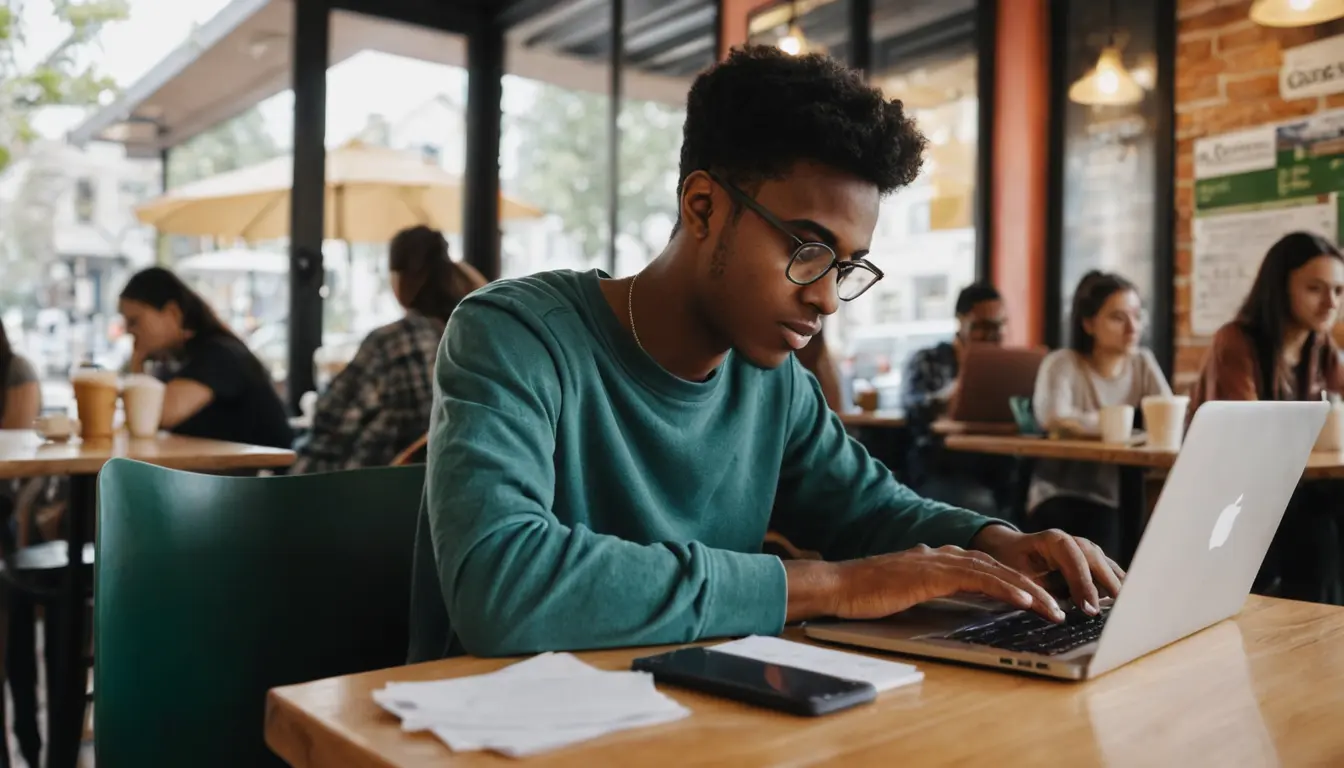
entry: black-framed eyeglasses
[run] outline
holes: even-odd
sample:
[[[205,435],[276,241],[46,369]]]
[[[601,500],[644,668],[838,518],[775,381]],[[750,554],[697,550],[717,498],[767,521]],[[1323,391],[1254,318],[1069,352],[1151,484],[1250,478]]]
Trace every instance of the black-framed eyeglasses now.
[[[708,172],[709,176],[725,190],[735,200],[748,208],[795,243],[795,248],[786,267],[786,276],[789,281],[800,286],[810,285],[826,277],[833,268],[837,271],[837,296],[844,301],[851,301],[861,295],[885,276],[880,269],[863,258],[840,260],[833,249],[824,243],[803,241],[784,222],[739,188],[712,172]]]

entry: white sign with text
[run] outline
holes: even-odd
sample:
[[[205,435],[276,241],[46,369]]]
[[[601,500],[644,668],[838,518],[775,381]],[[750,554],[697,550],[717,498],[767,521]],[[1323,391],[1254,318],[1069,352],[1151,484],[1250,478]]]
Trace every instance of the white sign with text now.
[[[1344,91],[1344,35],[1339,35],[1287,50],[1283,55],[1284,62],[1280,74],[1280,95],[1285,100],[1312,98]]]
[[[1268,125],[1247,130],[1200,139],[1195,144],[1194,170],[1196,180],[1276,168],[1276,126]]]

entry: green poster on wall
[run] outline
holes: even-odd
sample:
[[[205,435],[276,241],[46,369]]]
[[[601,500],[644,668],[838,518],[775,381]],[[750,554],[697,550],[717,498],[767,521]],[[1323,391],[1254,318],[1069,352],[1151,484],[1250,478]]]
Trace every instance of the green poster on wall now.
[[[1341,193],[1344,189],[1344,110],[1335,110],[1292,121],[1199,140],[1195,146],[1195,167],[1191,322],[1194,333],[1207,336],[1232,319],[1252,283],[1266,250],[1288,232],[1309,231],[1339,243]]]

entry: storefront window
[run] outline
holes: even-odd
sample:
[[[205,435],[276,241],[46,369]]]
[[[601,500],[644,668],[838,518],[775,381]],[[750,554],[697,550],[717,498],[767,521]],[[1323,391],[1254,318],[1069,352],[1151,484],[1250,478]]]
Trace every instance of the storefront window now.
[[[974,211],[978,113],[975,54],[972,50],[908,66],[893,65],[873,78],[888,97],[901,99],[929,141],[922,173],[912,185],[884,199],[870,256],[887,274],[864,298],[842,308],[830,324],[830,344],[851,379],[866,380],[878,388],[882,407],[896,407],[906,361],[917,350],[951,338],[955,331],[954,305],[957,293],[976,279]]]

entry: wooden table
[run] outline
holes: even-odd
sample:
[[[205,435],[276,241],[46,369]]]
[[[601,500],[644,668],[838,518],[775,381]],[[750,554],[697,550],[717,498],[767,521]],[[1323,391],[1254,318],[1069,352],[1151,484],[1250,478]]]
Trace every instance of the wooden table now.
[[[0,478],[26,478],[53,475],[89,476],[97,474],[109,459],[119,457],[133,459],[160,466],[182,470],[215,472],[246,469],[284,468],[294,463],[293,451],[167,434],[149,439],[133,439],[123,432],[108,440],[83,441],[76,439],[66,443],[45,442],[30,430],[0,430]]]
[[[877,428],[898,429],[906,426],[904,413],[900,411],[890,410],[886,411],[870,411],[844,412],[838,415],[845,426],[855,428]]]
[[[1144,446],[1129,446],[1102,443],[1098,441],[962,434],[949,436],[946,441],[947,447],[953,450],[1023,457],[1106,463],[1120,466],[1168,470],[1174,465],[1178,452],[1152,449]],[[1314,452],[1310,456],[1303,474],[1303,480],[1344,479],[1344,452]]]
[[[930,424],[930,430],[935,434],[943,436],[964,435],[983,435],[1006,436],[1018,435],[1020,431],[1016,423],[996,422],[972,422],[956,421],[948,419],[939,419]]]
[[[1240,616],[1087,683],[1068,683],[919,660],[926,677],[921,685],[881,694],[875,704],[823,718],[798,718],[664,686],[658,686],[692,710],[692,716],[676,723],[625,732],[527,759],[528,766],[675,765],[778,765],[913,766],[1344,765],[1344,732],[1337,727],[1344,715],[1344,608],[1252,597]],[[412,768],[447,765],[520,765],[487,752],[454,754],[428,734],[403,734],[395,717],[374,706],[370,692],[392,681],[429,680],[489,672],[511,661],[461,658],[273,689],[268,697],[266,743],[295,768]],[[583,660],[606,669],[627,669],[631,659],[658,649],[581,653]]]
[[[1146,447],[1103,443],[1097,440],[1053,439],[1038,437],[957,434],[945,437],[945,446],[951,450],[1039,459],[1048,459],[1112,464],[1120,467],[1122,484],[1121,549],[1119,560],[1127,563],[1137,546],[1147,511],[1143,482],[1145,470],[1170,470],[1178,456],[1178,451],[1158,450]],[[1312,453],[1303,474],[1303,480],[1344,479],[1344,453],[1336,452]]]
[[[132,439],[120,432],[113,439],[48,443],[29,430],[0,430],[0,479],[30,478],[57,475],[71,476],[69,507],[66,514],[67,563],[61,581],[61,604],[59,628],[48,635],[48,642],[60,644],[56,654],[58,663],[48,687],[51,716],[49,723],[49,766],[75,766],[83,727],[83,705],[86,684],[82,640],[85,634],[84,602],[88,589],[88,571],[82,566],[84,546],[89,540],[97,502],[96,478],[105,463],[115,457],[129,458],[173,469],[213,472],[286,467],[295,462],[293,451],[166,434],[151,439]]]
[[[951,450],[1041,459],[1051,459],[1114,464],[1125,467],[1168,469],[1174,464],[1178,452],[1156,450],[1145,447],[1103,443],[1096,440],[1055,439],[1014,435],[950,434],[945,441],[946,447]]]

